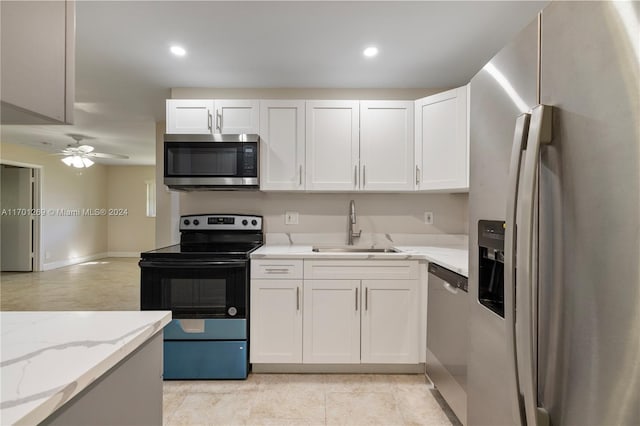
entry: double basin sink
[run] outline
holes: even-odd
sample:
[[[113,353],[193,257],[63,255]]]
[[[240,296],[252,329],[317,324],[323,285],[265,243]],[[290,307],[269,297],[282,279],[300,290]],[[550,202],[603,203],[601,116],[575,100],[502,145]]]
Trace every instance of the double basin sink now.
[[[376,248],[354,247],[344,247],[313,247],[311,251],[318,253],[399,253],[400,251],[394,248]]]

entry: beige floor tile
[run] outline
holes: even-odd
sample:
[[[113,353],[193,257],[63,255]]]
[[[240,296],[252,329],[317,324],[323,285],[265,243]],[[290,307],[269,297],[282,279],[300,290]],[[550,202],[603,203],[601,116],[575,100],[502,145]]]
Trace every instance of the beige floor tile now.
[[[326,397],[327,425],[383,425],[387,426],[398,425],[403,425],[403,420],[395,400],[392,392],[327,392]]]
[[[336,375],[332,374],[324,375],[324,379],[326,392],[388,392],[396,385],[391,375],[363,374],[342,374]]]
[[[66,310],[70,311],[89,310],[103,311],[108,310],[140,310],[139,290],[140,286],[140,272],[137,258],[106,258],[98,260],[48,271],[27,273],[4,272],[0,274],[1,287],[0,307],[2,311],[30,310],[35,311],[55,311]]]
[[[285,391],[269,389],[267,390],[259,390],[252,406],[249,423],[262,421],[260,419],[301,419],[305,421],[318,422],[324,422],[325,418],[325,395],[321,392],[299,391]]]
[[[184,396],[184,401],[171,413],[165,416],[167,426],[168,425],[246,425],[248,420],[255,393],[249,392],[244,393],[224,394],[198,393],[190,393]]]
[[[406,425],[450,426],[452,424],[447,417],[429,389],[425,387],[422,389],[399,389],[395,392],[394,396],[403,418]]]
[[[316,374],[253,374],[251,375],[258,385],[259,390],[276,390],[286,392],[306,391],[313,392],[324,392],[325,380],[326,375]]]

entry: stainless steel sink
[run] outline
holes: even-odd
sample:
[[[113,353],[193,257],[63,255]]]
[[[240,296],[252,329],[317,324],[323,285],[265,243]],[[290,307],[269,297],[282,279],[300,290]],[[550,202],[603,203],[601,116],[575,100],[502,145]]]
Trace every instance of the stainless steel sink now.
[[[394,248],[374,248],[352,247],[313,247],[312,250],[313,252],[322,253],[399,253],[400,251]]]

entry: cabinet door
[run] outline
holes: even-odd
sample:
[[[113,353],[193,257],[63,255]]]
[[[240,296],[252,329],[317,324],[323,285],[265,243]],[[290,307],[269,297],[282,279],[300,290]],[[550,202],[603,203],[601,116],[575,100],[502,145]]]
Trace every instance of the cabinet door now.
[[[166,133],[171,134],[212,134],[213,124],[214,100],[209,100],[197,99],[193,100],[169,99],[166,102]]]
[[[468,190],[468,103],[468,89],[466,86],[424,98],[416,101],[416,138],[417,167],[420,171],[418,190],[441,190],[464,191]]]
[[[261,161],[260,178],[261,190],[303,190],[305,186],[304,172],[305,154],[305,118],[304,114],[305,106],[304,101],[270,100],[262,100],[260,104],[260,126],[261,150],[260,155]]]
[[[360,286],[360,280],[304,280],[303,363],[360,363],[360,313],[361,309]]]
[[[0,27],[1,53],[0,63],[1,93],[0,121],[4,124],[72,124],[75,95],[75,1],[0,1],[1,19]]]
[[[360,105],[360,160],[361,172],[360,189],[367,191],[414,191],[415,174],[414,163],[414,101],[362,101]]]
[[[411,364],[418,363],[418,343],[420,339],[418,332],[418,280],[362,280],[363,299],[362,320],[362,363],[404,363]]]
[[[215,120],[216,124],[214,133],[229,134],[257,134],[259,131],[259,101],[255,100],[215,100],[216,114]]]
[[[308,101],[306,105],[306,190],[332,190],[352,191],[358,189],[359,145],[359,101]]]
[[[251,363],[302,363],[302,295],[303,285],[302,280],[251,280],[250,318],[250,340],[251,344],[250,359]]]

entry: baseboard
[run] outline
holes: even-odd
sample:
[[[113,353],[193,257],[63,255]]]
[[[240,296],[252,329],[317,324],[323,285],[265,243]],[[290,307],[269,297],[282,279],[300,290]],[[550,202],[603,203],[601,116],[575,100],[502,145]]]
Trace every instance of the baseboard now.
[[[79,257],[58,261],[46,263],[43,264],[43,271],[45,271],[73,265],[87,262],[108,257],[108,253],[99,253],[94,255]]]
[[[123,257],[140,258],[140,256],[141,252],[108,252],[108,257]]]
[[[270,364],[252,363],[252,371],[255,373],[295,373],[334,374],[413,374],[424,373],[425,369],[424,364]]]

